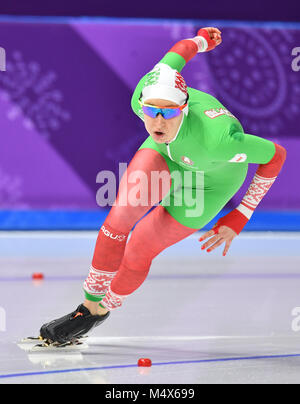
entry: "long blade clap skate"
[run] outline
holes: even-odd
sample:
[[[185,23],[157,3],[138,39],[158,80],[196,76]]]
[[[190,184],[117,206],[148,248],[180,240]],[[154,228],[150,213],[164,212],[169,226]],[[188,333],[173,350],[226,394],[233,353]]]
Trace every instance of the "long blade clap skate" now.
[[[59,349],[70,350],[77,349],[82,350],[88,348],[87,339],[88,341],[88,335],[77,338],[77,339],[65,344],[53,343],[47,340],[45,340],[41,337],[28,337],[23,339],[17,343],[18,347],[27,352],[43,351],[45,350],[56,349],[61,348]]]
[[[82,344],[82,339],[89,331],[103,323],[109,316],[110,312],[102,316],[98,315],[92,315],[88,309],[81,304],[75,311],[59,319],[53,321],[42,326],[40,333],[40,339],[43,343],[38,347],[55,347],[59,348],[78,345]]]

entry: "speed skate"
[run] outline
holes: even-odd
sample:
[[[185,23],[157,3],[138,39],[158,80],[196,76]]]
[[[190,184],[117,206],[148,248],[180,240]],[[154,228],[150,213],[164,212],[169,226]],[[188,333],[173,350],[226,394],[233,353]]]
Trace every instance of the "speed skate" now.
[[[48,350],[46,351],[53,350],[73,350],[84,349],[88,348],[88,344],[86,342],[89,336],[84,336],[72,339],[72,340],[62,343],[57,342],[53,342],[50,340],[44,339],[40,336],[41,337],[28,337],[21,340],[17,345],[22,349],[28,352],[41,351]]]

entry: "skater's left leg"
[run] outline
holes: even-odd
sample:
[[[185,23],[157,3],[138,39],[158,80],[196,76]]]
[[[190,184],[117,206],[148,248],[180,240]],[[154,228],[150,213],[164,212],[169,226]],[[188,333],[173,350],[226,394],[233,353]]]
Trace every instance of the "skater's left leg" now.
[[[104,299],[101,303],[107,310],[113,310],[121,305],[126,296],[133,293],[145,280],[149,272],[152,260],[165,249],[184,239],[198,230],[196,229],[188,228],[175,220],[162,206],[158,206],[137,224],[126,247],[124,256],[116,277],[114,278]]]
[[[121,264],[125,250],[127,239],[131,230],[134,226],[148,211],[168,194],[172,183],[168,166],[164,156],[157,151],[149,148],[142,148],[135,154],[122,178],[118,192],[118,196],[109,213],[99,233],[95,249],[92,265],[90,269],[89,274],[84,284],[85,298],[84,306],[89,309],[92,314],[106,314],[99,308],[99,303],[103,298],[110,283],[115,276]]]

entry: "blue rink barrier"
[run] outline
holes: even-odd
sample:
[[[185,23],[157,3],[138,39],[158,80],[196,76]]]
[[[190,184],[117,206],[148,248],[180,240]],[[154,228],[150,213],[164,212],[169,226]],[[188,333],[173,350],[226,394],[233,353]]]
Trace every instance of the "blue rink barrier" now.
[[[72,231],[81,230],[99,230],[109,212],[106,210],[98,210],[96,211],[0,211],[0,230],[12,231],[35,230],[47,230],[51,231],[58,230],[68,230]],[[257,211],[245,227],[245,231],[300,231],[300,211]],[[210,229],[213,224],[217,221],[219,217],[224,216],[229,210],[223,210],[214,220],[207,225],[204,229]]]
[[[193,24],[201,26],[208,26],[237,27],[269,28],[272,29],[300,29],[300,22],[268,21],[255,21],[219,19],[195,19],[191,18],[187,19],[173,18],[157,18],[127,17],[85,16],[29,16],[23,15],[21,16],[0,14],[0,23],[12,23],[45,24],[69,24],[73,23],[90,24],[97,24],[101,23],[121,25],[120,24],[142,25],[153,24],[161,25],[162,23],[167,23],[187,25]]]

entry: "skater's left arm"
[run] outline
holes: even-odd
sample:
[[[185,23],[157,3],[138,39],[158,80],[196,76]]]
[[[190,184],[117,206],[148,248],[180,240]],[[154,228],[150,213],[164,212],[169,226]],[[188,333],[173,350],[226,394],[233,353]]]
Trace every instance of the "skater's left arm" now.
[[[226,137],[226,141],[221,142],[222,148],[222,152],[218,147],[216,153],[221,159],[221,155],[233,164],[237,164],[246,162],[260,164],[249,187],[247,192],[238,207],[225,216],[221,218],[211,230],[203,235],[199,241],[212,237],[201,247],[204,249],[209,248],[208,252],[216,248],[225,242],[226,243],[223,255],[226,255],[232,241],[243,229],[250,219],[256,208],[272,186],[281,170],[286,159],[286,149],[278,144],[262,138],[242,133],[234,133]]]

